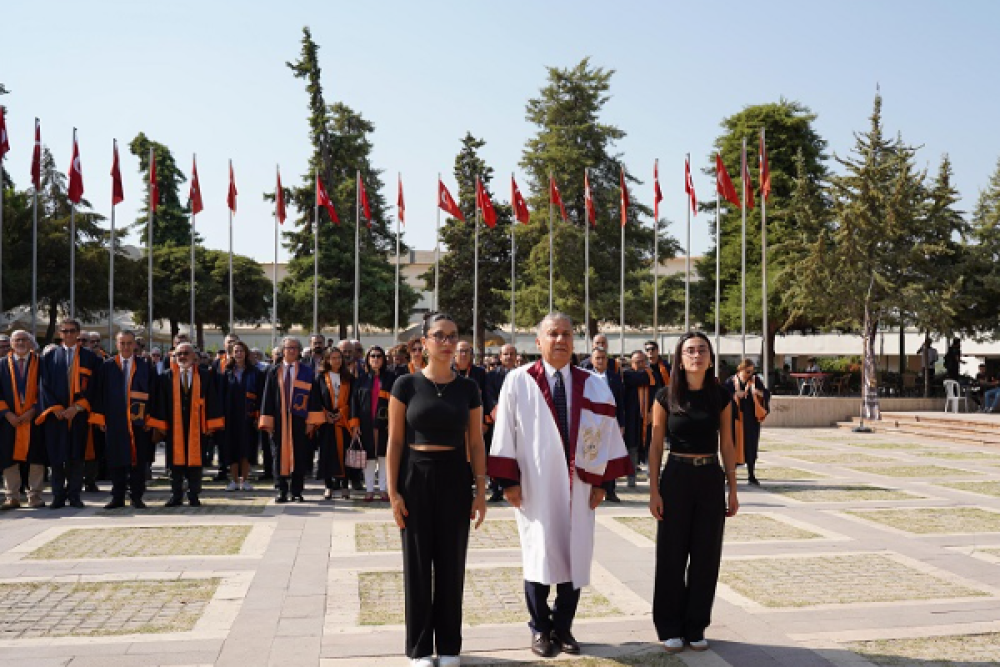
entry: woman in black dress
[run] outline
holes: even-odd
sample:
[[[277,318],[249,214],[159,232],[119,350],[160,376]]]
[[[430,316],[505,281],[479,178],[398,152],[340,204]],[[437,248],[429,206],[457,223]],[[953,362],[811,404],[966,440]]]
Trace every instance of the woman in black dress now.
[[[259,415],[260,397],[263,390],[264,376],[250,361],[249,348],[241,340],[234,343],[232,356],[227,362],[222,379],[222,396],[225,420],[224,436],[225,450],[225,459],[230,465],[230,480],[226,491],[254,490],[249,480],[250,463],[256,463],[259,438],[257,426]]]
[[[653,618],[658,637],[668,652],[680,652],[687,646],[698,652],[709,648],[703,632],[709,625],[721,561],[725,517],[735,516],[738,509],[735,451],[732,438],[732,403],[728,391],[718,382],[710,340],[702,332],[689,332],[680,337],[674,353],[675,366],[668,385],[658,392],[654,403],[653,430],[649,453],[650,512],[658,520]],[[666,467],[660,471],[665,437],[670,446]]]
[[[351,433],[359,433],[361,442],[368,458],[364,472],[366,491],[364,502],[372,502],[375,498],[376,471],[378,475],[378,487],[383,501],[389,501],[386,483],[386,456],[388,437],[388,409],[390,394],[396,376],[387,369],[385,352],[380,346],[372,346],[368,350],[364,360],[365,372],[356,380],[352,397],[351,414],[358,419],[358,425],[353,428]]]
[[[765,415],[769,409],[770,392],[765,388],[760,377],[756,375],[753,361],[745,358],[737,367],[737,373],[726,381],[726,386],[735,401],[736,408],[733,412],[734,418],[734,439],[737,455],[737,463],[745,463],[747,467],[749,484],[759,486],[759,482],[755,476],[755,466],[758,455],[761,420],[757,417],[758,404]]]
[[[324,499],[331,500],[335,489],[342,488],[343,499],[350,499],[350,487],[345,478],[344,454],[351,437],[351,428],[359,425],[358,419],[351,417],[351,398],[354,379],[344,366],[342,352],[336,346],[327,350],[322,363],[321,370],[314,380],[311,395],[307,432],[311,437],[315,437],[319,452],[319,473],[325,484]]]
[[[478,529],[486,514],[485,477],[486,457],[482,431],[482,406],[478,385],[472,380],[457,375],[451,366],[458,338],[455,321],[441,312],[424,319],[422,345],[428,352],[428,364],[419,371],[400,377],[394,385],[390,405],[389,488],[394,518],[402,533],[404,558],[406,653],[414,667],[434,667],[433,653],[438,653],[437,667],[456,667],[460,664],[462,603],[470,522],[474,518]],[[474,483],[476,496],[470,493]]]

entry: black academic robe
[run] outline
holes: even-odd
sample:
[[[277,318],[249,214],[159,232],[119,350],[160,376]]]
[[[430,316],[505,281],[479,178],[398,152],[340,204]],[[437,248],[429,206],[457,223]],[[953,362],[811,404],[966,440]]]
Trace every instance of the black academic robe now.
[[[225,427],[217,441],[221,443],[220,457],[225,464],[234,464],[244,459],[256,464],[259,438],[257,425],[260,412],[260,401],[264,388],[265,375],[254,366],[246,366],[238,380],[234,369],[227,369],[216,377],[221,390],[221,399],[225,421]]]
[[[203,467],[203,442],[207,433],[224,428],[225,422],[214,381],[213,375],[209,369],[194,366],[198,381],[188,392],[182,387],[180,369],[171,369],[158,377],[156,387],[150,425],[164,433],[167,467]]]
[[[734,442],[737,446],[737,463],[755,462],[758,457],[761,422],[757,420],[754,398],[749,390],[741,400],[736,398],[736,391],[747,391],[747,385],[751,384],[763,391],[763,399],[762,403],[765,409],[769,411],[770,392],[765,386],[760,376],[754,374],[746,384],[741,382],[737,373],[726,380],[725,386],[733,398],[737,409],[732,411],[733,415]]]
[[[487,373],[484,389],[482,393],[484,427],[484,440],[488,451],[492,440],[495,417],[495,410],[499,402],[500,393],[505,379],[509,371],[502,366]]]
[[[147,360],[133,356],[130,362],[130,377],[127,384],[123,372],[121,356],[116,356],[103,361],[96,372],[91,394],[90,423],[96,427],[104,427],[104,451],[109,468],[115,468],[141,465],[152,461],[154,453],[151,434],[147,429],[155,394],[158,375]]]
[[[650,411],[657,389],[654,373],[648,370],[643,371],[625,370],[622,375],[622,406],[623,418],[619,418],[619,422],[624,428],[623,438],[628,449],[643,449],[648,445],[647,438],[650,425]]]
[[[89,430],[90,393],[93,375],[101,361],[89,349],[77,344],[71,369],[66,366],[64,347],[54,348],[42,356],[40,367],[40,400],[42,413],[36,421],[43,424],[49,465],[60,466],[72,461],[84,461]],[[73,419],[70,425],[56,417],[56,413],[73,405],[83,408]]]
[[[361,443],[369,460],[386,456],[388,437],[388,406],[395,375],[384,370],[379,376],[380,387],[374,416],[372,412],[372,395],[374,387],[374,376],[366,373],[356,380],[352,394],[352,415],[358,417],[360,429]],[[378,431],[377,442],[374,434]]]
[[[0,360],[0,471],[16,463],[46,464],[47,460],[42,430],[31,420],[23,423],[16,429],[7,421],[6,414],[13,411],[15,415],[21,415],[34,407],[36,417],[40,414],[39,385],[39,358],[34,352],[30,352],[25,362],[25,373],[19,376],[16,371],[16,358],[13,352]]]
[[[478,386],[480,391],[480,398],[482,401],[487,377],[487,372],[485,368],[475,365],[470,365],[467,369],[461,370],[456,367],[452,367],[456,374],[474,380]]]
[[[670,366],[661,356],[655,363],[651,361],[649,363],[649,368],[655,380],[655,387],[657,391],[669,383],[670,370]]]
[[[276,477],[289,477],[294,473],[304,473],[311,466],[312,450],[306,432],[309,396],[311,392],[314,375],[311,367],[304,363],[297,363],[293,373],[292,406],[283,406],[283,393],[285,370],[284,362],[272,366],[266,375],[259,422],[259,428],[272,430],[271,438],[274,455],[274,473]]]
[[[334,384],[329,372],[322,372],[315,378],[310,396],[309,416],[308,423],[319,427],[313,437],[319,451],[319,473],[323,479],[345,477],[344,454],[351,440],[351,428],[359,426],[360,420],[352,415],[352,391],[355,380],[349,374],[345,380],[341,375],[341,383],[334,396]],[[327,413],[339,413],[339,417],[335,423],[329,423],[326,417]]]

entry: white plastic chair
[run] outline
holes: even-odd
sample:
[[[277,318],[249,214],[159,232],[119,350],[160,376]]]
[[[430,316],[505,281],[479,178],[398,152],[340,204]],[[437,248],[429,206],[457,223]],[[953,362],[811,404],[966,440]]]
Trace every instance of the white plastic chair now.
[[[963,395],[959,383],[949,379],[944,381],[944,386],[946,397],[945,412],[951,412],[950,407],[954,404],[954,412],[959,413],[959,403],[964,401],[965,412],[969,412],[968,403],[968,399],[967,395]]]

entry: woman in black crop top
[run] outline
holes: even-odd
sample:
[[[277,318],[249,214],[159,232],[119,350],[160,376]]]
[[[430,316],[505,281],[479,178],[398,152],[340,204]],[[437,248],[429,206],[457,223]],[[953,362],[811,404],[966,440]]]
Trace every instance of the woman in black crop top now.
[[[654,406],[652,437],[649,450],[650,512],[658,520],[653,620],[659,638],[668,652],[680,652],[687,646],[697,651],[709,648],[703,633],[709,625],[721,561],[724,520],[737,514],[736,465],[731,425],[732,411],[730,395],[717,380],[711,343],[702,332],[689,332],[680,337],[674,353],[675,367],[668,385],[658,392]],[[661,474],[664,438],[671,445],[667,463]]]
[[[456,323],[446,314],[436,313],[424,319],[422,344],[428,355],[428,364],[420,370],[400,377],[394,385],[389,407],[388,486],[394,519],[401,529],[403,543],[406,638],[406,653],[415,667],[434,667],[434,653],[438,653],[438,667],[456,667],[460,664],[462,603],[470,521],[475,517],[477,529],[485,517],[485,450],[482,433],[482,405],[478,384],[456,374],[450,367],[458,339]],[[407,430],[412,433],[412,443],[407,446]],[[476,497],[470,493],[474,482]]]

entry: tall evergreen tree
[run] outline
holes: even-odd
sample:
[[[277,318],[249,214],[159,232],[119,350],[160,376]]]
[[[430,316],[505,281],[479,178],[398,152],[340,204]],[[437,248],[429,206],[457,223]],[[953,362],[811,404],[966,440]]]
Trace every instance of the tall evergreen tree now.
[[[995,305],[1000,302],[1000,159],[985,189],[980,192],[971,217],[968,236],[970,242],[965,277],[964,293],[967,299],[966,313],[976,332],[983,337],[995,338],[1000,328],[1000,312]]]
[[[159,198],[154,215],[153,244],[155,248],[174,246],[190,246],[191,240],[190,217],[190,207],[181,200],[181,186],[187,181],[187,177],[181,171],[168,147],[147,137],[144,132],[140,132],[129,144],[130,152],[138,158],[144,186],[148,188],[150,167],[149,160],[150,148],[155,155],[157,184],[159,191]],[[149,203],[148,199],[143,192],[143,205],[139,214],[134,223],[134,229],[140,240],[140,244],[145,246],[148,238]],[[195,238],[196,244],[202,241],[201,235],[196,233]]]

